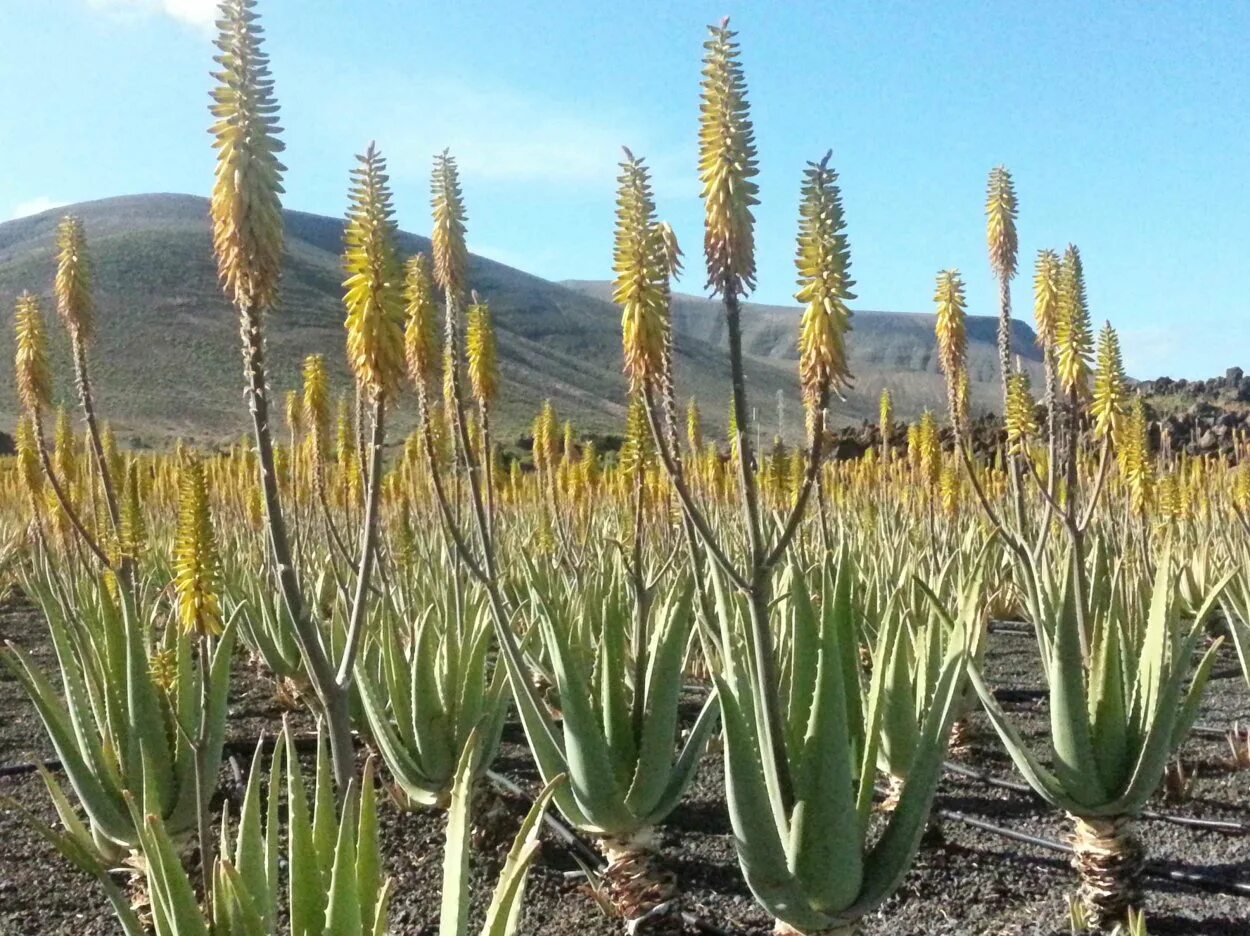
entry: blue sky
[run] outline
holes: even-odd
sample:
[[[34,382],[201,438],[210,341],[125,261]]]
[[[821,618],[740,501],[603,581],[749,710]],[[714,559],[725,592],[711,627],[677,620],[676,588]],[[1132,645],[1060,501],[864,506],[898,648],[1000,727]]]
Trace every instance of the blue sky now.
[[[393,0],[266,0],[262,4],[286,133],[287,207],[341,215],[352,156],[375,138],[391,163],[401,226],[428,230],[427,179],[432,154],[450,145],[462,165],[472,250],[552,279],[609,277],[615,172],[621,143],[646,156],[653,167],[661,215],[674,224],[689,256],[686,291],[700,291],[701,208],[694,165],[700,54],[706,24],[728,14],[741,35],[762,166],[757,235],[761,302],[789,302],[798,183],[804,163],[831,148],[842,180],[860,308],[927,312],[937,269],[958,266],[969,284],[970,311],[993,314],[995,297],[984,246],[983,191],[986,172],[1000,162],[1013,170],[1021,203],[1021,251],[1027,274],[1037,248],[1081,245],[1095,323],[1109,318],[1121,333],[1131,374],[1209,376],[1237,363],[1250,369],[1250,181],[1250,3],[1123,3],[644,2],[592,3]],[[0,114],[0,219],[79,200],[144,191],[206,192],[212,176],[206,109],[213,4],[207,0],[5,0],[0,29],[0,84],[7,92]],[[1021,317],[1030,318],[1031,286],[1024,275],[1013,292]]]

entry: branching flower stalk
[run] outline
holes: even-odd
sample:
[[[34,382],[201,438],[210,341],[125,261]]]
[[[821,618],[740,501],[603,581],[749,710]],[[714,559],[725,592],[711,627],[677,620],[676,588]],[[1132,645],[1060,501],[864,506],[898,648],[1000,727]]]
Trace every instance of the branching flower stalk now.
[[[176,618],[180,630],[194,642],[199,659],[201,673],[208,674],[212,669],[215,641],[223,631],[221,564],[209,503],[209,492],[201,462],[193,459],[183,465],[173,562],[173,586]],[[196,765],[195,786],[198,841],[201,867],[206,875],[213,866],[213,837],[210,831],[209,808],[217,777],[208,777],[209,766],[221,754],[210,749],[212,698],[213,683],[206,678],[201,681],[199,730],[192,742]]]
[[[86,352],[93,330],[93,303],[91,291],[91,267],[83,224],[77,217],[67,216],[61,222],[57,230],[58,258],[54,289],[58,314],[69,332],[76,387],[114,536],[120,534],[120,512],[116,486],[118,482],[113,476],[105,454],[95,410]],[[130,562],[122,560],[120,572],[124,581],[131,581],[133,569]]]
[[[1018,203],[1013,181],[1010,172],[1002,165],[991,170],[987,185],[986,213],[987,223],[987,242],[991,267],[999,288],[998,352],[1003,392],[1003,405],[1005,411],[1008,380],[1011,374],[1011,333],[1012,321],[1011,282],[1017,273],[1018,241],[1016,226]],[[1023,527],[1025,518],[1020,466],[1016,458],[1008,452],[1008,462],[1017,525]]]
[[[366,474],[365,511],[361,526],[355,588],[349,616],[346,642],[335,679],[338,691],[345,694],[354,676],[354,665],[361,645],[372,574],[376,560],[386,404],[397,396],[405,371],[401,269],[394,246],[396,231],[385,161],[372,143],[352,173],[351,200],[345,234],[345,291],[347,356],[362,395],[368,396],[370,411],[370,434]]]
[[[346,696],[337,687],[335,672],[303,597],[280,498],[270,422],[270,404],[266,370],[263,318],[277,299],[283,243],[283,224],[280,201],[283,171],[276,98],[254,0],[226,0],[222,5],[215,61],[219,64],[211,109],[217,162],[210,206],[213,242],[222,287],[239,314],[248,403],[253,426],[269,541],[282,599],[295,627],[300,648],[321,709],[326,716],[337,785],[344,792],[355,771]]]
[[[113,571],[113,564],[106,551],[84,524],[72,502],[64,480],[59,477],[51,458],[44,435],[43,414],[51,405],[51,373],[48,361],[42,311],[37,298],[24,292],[17,300],[15,312],[15,373],[19,402],[28,421],[35,453],[58,504],[79,537],[105,570]]]

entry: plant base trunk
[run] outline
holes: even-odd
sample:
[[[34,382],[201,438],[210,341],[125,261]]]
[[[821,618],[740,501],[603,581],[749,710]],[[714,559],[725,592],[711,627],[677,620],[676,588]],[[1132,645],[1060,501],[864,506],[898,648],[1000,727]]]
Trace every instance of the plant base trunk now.
[[[961,718],[953,722],[948,751],[953,756],[961,756],[967,754],[971,749],[972,743],[975,737],[975,732],[970,722],[965,718]]]
[[[1081,878],[1077,896],[1084,907],[1091,923],[1102,929],[1110,929],[1125,920],[1129,907],[1139,908],[1142,900],[1141,878],[1144,861],[1144,851],[1132,828],[1132,821],[1128,816],[1101,819],[1075,819],[1075,829],[1072,839],[1074,851],[1073,864]]]
[[[878,810],[887,815],[891,814],[897,809],[905,783],[905,778],[888,775],[887,780],[887,788],[885,797]]]
[[[653,852],[650,847],[650,833],[643,832],[629,840],[605,838],[598,842],[609,864],[601,876],[603,895],[614,911],[624,918],[628,933],[640,932],[657,933],[682,931],[680,916],[658,912],[658,908],[673,901],[677,894],[674,877],[655,866]]]

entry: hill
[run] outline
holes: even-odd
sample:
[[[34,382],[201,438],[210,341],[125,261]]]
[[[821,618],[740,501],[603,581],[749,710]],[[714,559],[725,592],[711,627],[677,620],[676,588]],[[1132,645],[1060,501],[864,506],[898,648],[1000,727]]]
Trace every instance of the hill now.
[[[150,194],[88,202],[0,224],[0,304],[9,309],[23,289],[45,296],[58,393],[72,399],[66,341],[54,319],[50,297],[55,260],[54,228],[61,215],[74,212],[84,220],[94,263],[98,329],[91,356],[100,408],[126,442],[159,443],[176,436],[207,441],[232,437],[247,429],[236,321],[218,286],[209,235],[207,200],[190,195]],[[623,422],[625,386],[620,365],[619,312],[606,298],[606,284],[555,284],[481,257],[471,257],[470,283],[491,305],[498,330],[503,377],[498,423],[512,435],[527,425],[543,398],[551,397],[559,412],[587,431],[617,431]],[[286,255],[281,304],[267,322],[272,385],[278,392],[297,385],[300,361],[309,353],[326,353],[337,390],[350,389],[343,353],[340,259],[342,220],[286,210]],[[837,410],[840,422],[872,416],[880,388],[888,383],[896,393],[901,417],[941,403],[941,381],[935,370],[931,317],[865,312],[856,317],[851,354],[858,376],[857,391]],[[681,296],[675,304],[679,392],[702,400],[710,425],[723,425],[727,369],[720,309],[710,300]],[[778,393],[790,402],[790,435],[800,429],[793,345],[798,310],[748,305],[748,378],[764,430],[773,431]],[[969,323],[976,401],[993,403],[993,322],[987,318]],[[8,328],[0,339],[0,428],[10,428],[18,412],[12,377],[12,335]],[[399,246],[404,255],[429,250],[428,238],[403,232]],[[399,423],[411,422],[412,403],[400,404]],[[1021,333],[1020,348],[1032,349],[1031,339]]]
[[[838,422],[875,420],[881,390],[889,386],[900,418],[912,418],[925,408],[945,409],[945,386],[938,367],[934,334],[935,316],[931,314],[855,310],[848,342],[848,361],[856,383],[845,402],[837,405]],[[798,362],[797,338],[801,312],[799,306],[775,306],[747,302],[742,304],[743,348],[753,360],[794,373]],[[970,386],[974,411],[996,411],[1001,408],[996,317],[973,315],[967,321]],[[673,318],[678,347],[685,341],[706,343],[724,351],[729,344],[722,307],[717,300],[677,293],[673,298]],[[1031,374],[1035,388],[1042,385],[1042,360],[1035,333],[1026,323],[1013,321],[1013,350]],[[565,281],[564,285],[595,298],[611,299],[611,283],[592,281]]]

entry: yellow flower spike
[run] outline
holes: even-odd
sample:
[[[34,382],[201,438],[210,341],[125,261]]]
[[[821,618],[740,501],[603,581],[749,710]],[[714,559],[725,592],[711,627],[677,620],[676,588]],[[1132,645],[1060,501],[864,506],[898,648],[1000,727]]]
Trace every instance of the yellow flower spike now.
[[[909,469],[914,473],[919,473],[921,464],[923,435],[920,424],[912,423],[907,426],[907,460]]]
[[[966,305],[964,285],[957,269],[939,272],[934,298],[936,305],[936,334],[939,362],[947,382],[950,417],[957,427],[962,426],[967,416],[966,360],[967,346],[966,323]]]
[[[299,393],[294,390],[288,390],[285,395],[284,402],[284,414],[287,427],[293,437],[298,438],[302,436],[304,429],[304,417],[302,403]]]
[[[1121,476],[1129,492],[1130,503],[1134,510],[1143,513],[1153,497],[1154,481],[1154,464],[1149,451],[1149,428],[1144,404],[1139,398],[1126,420],[1122,435],[1117,441],[1117,458]]]
[[[1035,265],[1034,288],[1034,315],[1037,332],[1037,344],[1044,348],[1052,348],[1054,344],[1059,313],[1061,276],[1062,269],[1059,255],[1054,250],[1044,249],[1039,251]]]
[[[303,366],[303,401],[304,421],[309,433],[309,439],[315,458],[319,460],[324,457],[328,449],[329,411],[329,394],[323,355],[310,355],[305,358]]]
[[[1009,450],[1012,454],[1020,454],[1027,451],[1029,441],[1038,433],[1039,427],[1036,415],[1036,405],[1031,393],[1029,376],[1024,373],[1015,373],[1008,376],[1005,414],[1004,421]]]
[[[427,390],[434,382],[438,360],[436,319],[438,310],[433,294],[433,285],[429,268],[429,262],[425,255],[419,254],[407,260],[405,271],[406,326],[405,331],[405,354],[409,378],[418,389]]]
[[[498,356],[494,331],[492,326],[489,307],[485,302],[477,301],[467,310],[466,325],[466,347],[467,369],[471,391],[474,398],[482,406],[489,404],[496,397],[498,386]]]
[[[397,231],[385,160],[372,142],[351,173],[350,203],[344,237],[345,243],[344,265],[348,276],[344,283],[347,339],[347,357],[357,381],[375,399],[395,399],[404,374],[403,307],[401,272],[394,245]]]
[[[987,220],[987,239],[991,266],[996,277],[1002,282],[1010,281],[1016,274],[1018,243],[1016,227],[1018,204],[1013,182],[1009,170],[999,165],[990,171],[987,187],[986,216]]]
[[[947,270],[938,274],[934,299],[937,305],[935,326],[940,366],[949,381],[965,369],[967,344],[966,327],[966,305],[964,284],[957,270]]]
[[[535,420],[533,434],[533,455],[536,468],[540,471],[555,470],[558,466],[557,432],[558,420],[555,410],[550,400],[545,400],[539,415]]]
[[[91,293],[91,268],[82,221],[71,214],[62,219],[57,230],[57,245],[58,255],[54,286],[57,311],[67,329],[76,340],[86,341],[90,339],[93,325],[93,303]]]
[[[627,414],[625,439],[619,457],[620,469],[625,476],[632,480],[640,473],[644,473],[651,465],[654,457],[653,442],[645,410],[645,402],[640,394],[631,394]]]
[[[19,400],[24,410],[34,417],[50,404],[52,395],[51,374],[48,362],[45,333],[42,313],[38,299],[27,292],[17,298],[15,314],[16,349],[15,362],[15,377]]]
[[[684,255],[677,240],[676,233],[668,222],[657,222],[651,229],[653,249],[667,275],[668,280],[675,280],[680,278],[683,268],[682,259]]]
[[[926,410],[922,415],[917,433],[918,453],[918,467],[922,480],[930,486],[934,486],[938,483],[942,462],[942,452],[940,434],[936,418],[931,411]]]
[[[23,414],[18,420],[15,437],[18,470],[22,485],[33,500],[43,492],[44,478],[39,459],[33,423],[29,415]]]
[[[221,569],[203,464],[192,458],[183,465],[179,501],[179,511],[174,554],[174,591],[177,620],[184,633],[195,636],[216,635],[222,631],[222,614],[220,601]]]
[[[149,673],[154,684],[165,693],[171,693],[176,683],[178,671],[176,650],[170,648],[156,651],[149,659]]]
[[[814,407],[829,390],[836,392],[850,385],[851,377],[846,357],[845,333],[850,330],[851,312],[846,302],[856,297],[851,291],[854,282],[850,277],[850,253],[836,171],[829,167],[830,151],[817,163],[809,163],[804,173],[795,264],[798,272],[799,289],[794,298],[805,307],[801,320],[799,341],[800,363],[800,381],[806,405]]]
[[[53,462],[58,475],[66,485],[73,487],[78,476],[78,447],[68,414],[64,407],[58,407],[54,435],[54,447]]]
[[[1250,462],[1242,461],[1233,472],[1232,496],[1234,505],[1244,514],[1250,509]]]
[[[1094,436],[1100,439],[1116,436],[1126,414],[1127,384],[1117,335],[1108,321],[1100,332],[1097,356],[1097,368],[1090,411],[1094,421]]]
[[[691,454],[695,456],[702,452],[704,444],[701,413],[696,399],[692,397],[688,403],[686,415],[687,440]]]
[[[940,498],[944,514],[952,519],[959,514],[960,500],[960,476],[957,462],[952,458],[942,465],[939,484]]]
[[[787,488],[791,496],[791,501],[795,500],[802,488],[807,468],[807,461],[804,452],[796,446],[791,452],[789,458]]]
[[[342,469],[349,465],[354,457],[355,453],[354,435],[350,412],[346,398],[340,394],[336,408],[335,433],[335,460]]]
[[[138,464],[132,458],[127,467],[121,512],[121,522],[120,535],[121,547],[126,556],[133,559],[139,558],[147,544],[147,527],[141,500]]]
[[[678,260],[669,257],[663,234],[655,219],[655,207],[646,165],[627,150],[618,179],[617,217],[613,263],[615,274],[613,300],[621,307],[624,359],[631,390],[639,390],[647,383],[657,381],[663,373],[668,309],[668,286],[671,265]]]
[[[888,387],[883,389],[879,401],[879,428],[882,439],[882,461],[890,462],[891,455],[890,435],[894,420],[894,410],[892,396]]]
[[[466,244],[466,216],[455,158],[446,150],[435,157],[431,186],[431,198],[433,225],[431,237],[435,281],[440,289],[457,300],[461,299],[467,290],[468,254]]]
[[[1058,311],[1055,329],[1058,375],[1061,388],[1078,399],[1083,399],[1089,396],[1089,381],[1093,351],[1093,339],[1085,287],[1082,261],[1078,249],[1070,244],[1061,263]]]
[[[224,0],[219,15],[216,61],[222,69],[213,75],[218,84],[212,92],[213,133],[217,159],[210,209],[214,250],[225,293],[239,309],[259,311],[273,307],[277,294],[283,245],[283,223],[280,200],[284,167],[276,155],[283,150],[268,56],[263,50],[255,0]]]
[[[725,18],[719,26],[709,26],[710,37],[704,44],[705,51],[700,112],[699,169],[705,212],[705,251],[709,287],[719,295],[739,297],[753,290],[756,276],[752,206],[758,204],[758,185],[752,180],[758,173],[754,133],[749,114],[744,73],[739,58],[739,48]]]
[[[602,468],[594,440],[589,440],[583,445],[580,466],[580,471],[583,483],[589,493],[593,493],[596,488],[602,473]]]

